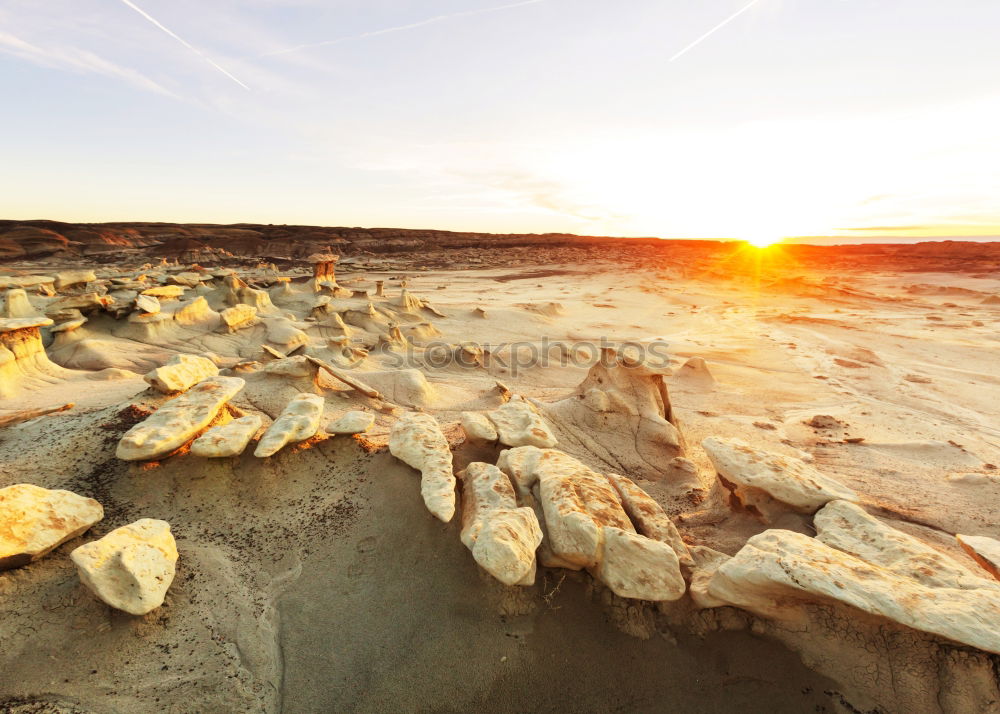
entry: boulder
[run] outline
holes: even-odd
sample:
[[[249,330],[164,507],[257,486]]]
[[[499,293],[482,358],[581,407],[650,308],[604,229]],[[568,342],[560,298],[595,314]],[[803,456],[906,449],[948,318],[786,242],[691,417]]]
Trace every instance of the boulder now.
[[[461,425],[466,435],[467,441],[473,444],[482,445],[495,444],[499,437],[495,427],[491,421],[484,415],[478,412],[463,412],[461,418]]]
[[[975,589],[930,587],[897,571],[868,562],[799,533],[772,529],[752,537],[734,557],[719,565],[709,583],[708,593],[712,598],[767,618],[797,619],[803,605],[809,602],[837,602],[918,630],[994,653],[1000,653],[1000,590],[992,586]]]
[[[406,414],[393,424],[390,434],[389,449],[391,454],[413,468],[421,472],[421,492],[425,505],[432,514],[444,522],[450,521],[454,514],[456,497],[455,492],[456,480],[453,473],[452,456],[448,442],[436,420],[428,414],[412,412]]]
[[[308,393],[298,393],[288,404],[260,439],[254,455],[261,458],[272,456],[287,444],[303,441],[316,435],[319,430],[325,404],[324,398],[320,395]]]
[[[535,552],[542,540],[542,532],[534,511],[529,507],[518,507],[514,489],[508,477],[494,465],[474,462],[459,474],[463,484],[462,495],[462,521],[461,540],[472,553],[475,560],[482,568],[506,585],[533,585],[536,568]]]
[[[196,456],[207,458],[220,458],[237,456],[243,453],[250,441],[260,428],[262,424],[262,418],[256,414],[249,414],[222,425],[212,427],[206,431],[192,443],[191,453]]]
[[[257,308],[251,305],[241,304],[221,310],[220,315],[223,323],[230,332],[249,327],[257,323]]]
[[[356,434],[366,432],[374,423],[375,418],[374,414],[367,412],[355,410],[347,412],[329,423],[326,428],[327,433],[332,434]]]
[[[1000,581],[1000,541],[992,538],[980,536],[956,535],[956,539],[962,547],[973,559],[996,579]]]
[[[669,544],[639,534],[623,506],[617,491],[607,477],[592,470],[569,455],[556,450],[525,446],[502,451],[496,465],[513,480],[520,502],[533,508],[545,535],[539,553],[540,562],[549,567],[586,568],[619,596],[656,601],[669,601],[679,599],[686,591],[678,557]],[[636,494],[631,494],[635,501],[645,501]]]
[[[55,288],[60,291],[70,286],[96,281],[96,276],[93,270],[71,270],[56,273],[55,280]]]
[[[72,551],[71,558],[77,568],[80,579],[97,597],[110,606],[134,615],[143,615],[161,606],[175,575],[175,566],[178,556],[176,544],[167,522],[153,519],[141,519],[131,524],[115,529],[100,539],[81,546]]]
[[[766,522],[771,522],[789,510],[809,514],[814,513],[826,503],[839,499],[853,501],[859,498],[855,492],[823,474],[799,458],[775,453],[753,447],[739,439],[727,439],[709,437],[703,440],[702,445],[724,485],[738,504],[756,514]]]
[[[146,314],[155,314],[160,312],[161,308],[159,300],[155,296],[144,294],[140,294],[136,296],[135,301],[136,308]]]
[[[115,454],[120,459],[129,461],[153,459],[168,455],[195,437],[213,421],[227,402],[244,387],[245,381],[241,378],[216,376],[202,381],[179,396],[169,400],[144,421],[132,427],[121,439]]]
[[[218,375],[219,371],[217,366],[208,358],[187,354],[177,354],[162,366],[151,371],[144,376],[144,380],[155,389],[163,393],[183,392],[204,379]]]
[[[531,404],[516,394],[512,399],[493,411],[486,413],[495,428],[500,443],[511,447],[528,446],[547,448],[555,446],[558,442],[544,419]]]
[[[102,507],[96,500],[78,495],[69,491],[45,489],[31,484],[17,484],[0,489],[0,570],[23,566],[40,558],[63,543],[80,535],[103,518],[104,512]]]
[[[668,544],[675,552],[680,562],[688,566],[692,564],[688,549],[676,527],[659,503],[629,478],[615,474],[607,474],[606,476],[619,495],[623,508],[639,533],[645,537]]]

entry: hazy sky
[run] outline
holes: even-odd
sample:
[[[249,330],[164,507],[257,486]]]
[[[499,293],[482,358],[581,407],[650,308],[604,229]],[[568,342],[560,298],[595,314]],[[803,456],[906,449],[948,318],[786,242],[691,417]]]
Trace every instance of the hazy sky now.
[[[0,0],[0,218],[50,218],[75,221],[140,220],[428,227],[463,230],[711,237],[810,235],[979,235],[1000,233],[1000,0],[756,0],[637,0]],[[684,53],[685,48],[729,17],[733,19]]]

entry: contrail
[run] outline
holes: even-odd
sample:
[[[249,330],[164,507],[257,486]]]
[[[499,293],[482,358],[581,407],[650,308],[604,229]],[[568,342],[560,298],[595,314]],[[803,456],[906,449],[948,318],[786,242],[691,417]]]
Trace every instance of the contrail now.
[[[752,0],[748,4],[699,37],[670,58],[668,62],[673,62],[706,39],[711,35],[738,17],[760,1],[758,0]]]
[[[123,3],[134,10],[141,15],[151,23],[176,40],[207,62],[220,72],[243,88],[249,91],[249,87],[198,49],[170,30],[146,12],[129,0],[122,0]]]
[[[269,56],[285,54],[305,49],[331,45],[350,40],[359,39],[412,29],[450,19],[490,13],[544,2],[546,0],[522,0],[522,1],[494,7],[465,11],[432,17],[421,21],[405,25],[387,28],[310,44],[304,44],[284,49],[264,53],[260,56]]]

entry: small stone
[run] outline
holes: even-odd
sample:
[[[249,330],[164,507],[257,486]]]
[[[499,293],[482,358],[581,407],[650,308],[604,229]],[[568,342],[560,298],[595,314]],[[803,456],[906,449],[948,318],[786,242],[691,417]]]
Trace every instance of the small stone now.
[[[161,606],[175,575],[175,566],[178,556],[175,542],[167,522],[153,519],[143,519],[112,531],[100,539],[78,547],[69,555],[77,568],[80,579],[96,596],[108,605],[134,615],[143,615]]]

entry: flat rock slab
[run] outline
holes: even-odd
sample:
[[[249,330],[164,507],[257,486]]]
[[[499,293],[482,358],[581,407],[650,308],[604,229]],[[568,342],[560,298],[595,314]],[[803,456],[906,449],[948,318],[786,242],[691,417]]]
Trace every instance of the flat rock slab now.
[[[127,431],[120,441],[116,451],[117,458],[128,461],[149,460],[168,455],[192,439],[208,426],[227,402],[245,386],[243,378],[217,376],[204,380],[184,393],[166,402],[152,415]]]
[[[0,318],[0,333],[18,330],[28,328],[34,328],[48,326],[55,323],[52,319],[45,317],[23,317],[19,318]]]
[[[557,440],[543,417],[535,410],[531,404],[518,395],[486,415],[495,427],[500,443],[511,447],[532,446],[543,448],[553,447],[557,444]]]
[[[151,371],[142,378],[155,389],[164,393],[182,392],[206,378],[218,375],[219,371],[214,362],[204,357],[187,354],[179,354],[174,356],[162,366]]]
[[[436,420],[428,414],[411,412],[405,415],[393,424],[390,434],[389,449],[391,454],[413,468],[421,472],[421,492],[425,505],[432,514],[444,522],[449,522],[455,513],[456,499],[455,491],[456,479],[453,472],[452,457],[448,442]]]
[[[322,396],[309,393],[300,393],[293,398],[261,438],[253,455],[261,458],[272,456],[287,444],[302,441],[316,435],[320,428],[325,402]]]
[[[96,500],[63,490],[51,490],[28,484],[16,484],[0,490],[0,570],[23,566],[42,557],[63,543],[80,535],[104,517],[103,507]]]
[[[256,414],[250,414],[225,424],[210,428],[192,443],[191,451],[193,455],[205,458],[221,458],[237,456],[243,453],[250,441],[260,428],[262,424],[262,418]]]
[[[374,424],[375,418],[372,413],[356,410],[347,412],[329,423],[326,428],[327,433],[332,434],[345,434],[350,435],[366,432]]]
[[[996,579],[1000,581],[1000,541],[992,538],[981,536],[955,535],[958,542],[969,555]]]
[[[178,556],[175,542],[167,522],[154,519],[142,519],[133,523],[114,530],[98,540],[80,546],[71,553],[71,558],[77,567],[80,579],[97,597],[110,606],[134,615],[143,615],[162,605],[175,574],[175,566]]]

